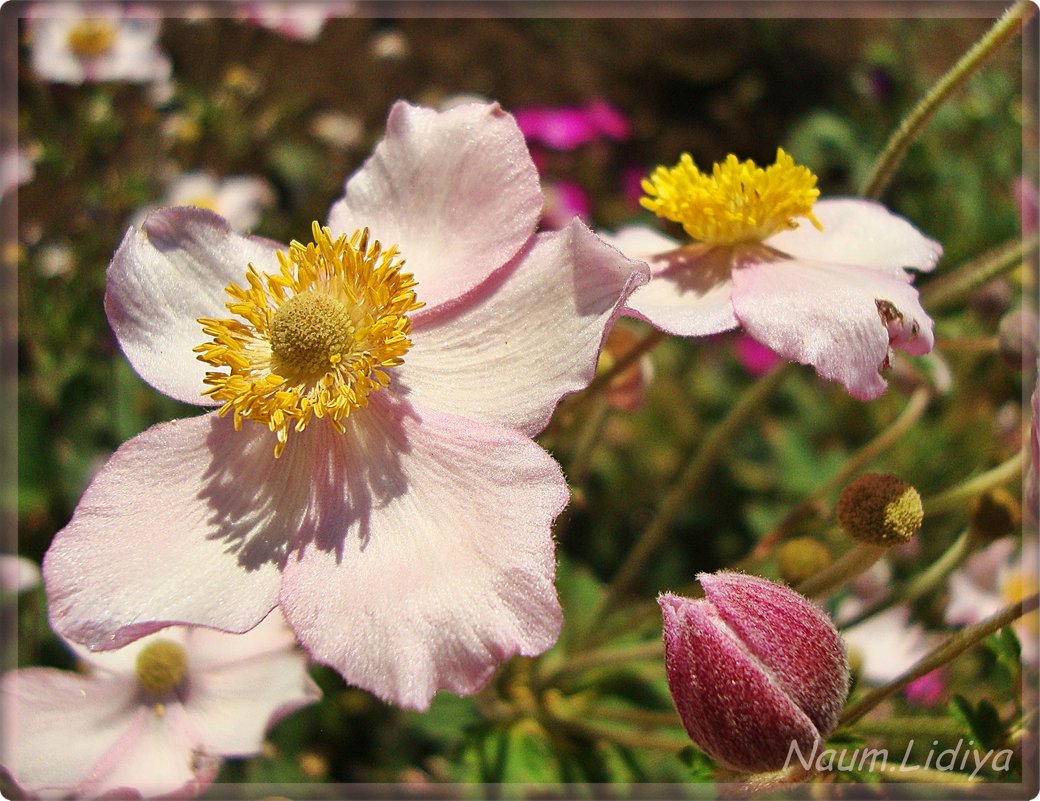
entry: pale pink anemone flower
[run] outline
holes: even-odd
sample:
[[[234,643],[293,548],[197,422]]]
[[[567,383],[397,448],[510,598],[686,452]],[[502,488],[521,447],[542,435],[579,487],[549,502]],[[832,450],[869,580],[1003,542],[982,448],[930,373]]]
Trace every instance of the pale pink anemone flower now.
[[[213,781],[223,757],[258,754],[267,730],[282,717],[320,698],[320,691],[307,674],[306,660],[280,613],[274,612],[251,631],[237,635],[204,628],[172,627],[114,651],[96,653],[71,645],[87,673],[37,667],[9,671],[0,680],[4,737],[0,739],[0,761],[23,791],[38,797],[59,798],[188,796],[198,794]]]
[[[36,3],[27,12],[32,67],[40,77],[48,81],[75,84],[110,81],[141,83],[163,82],[169,79],[172,69],[171,61],[159,48],[158,43],[161,21],[158,11],[146,5],[133,5],[127,8],[107,3]]]
[[[650,262],[652,281],[631,296],[627,312],[670,334],[705,337],[738,327],[782,357],[813,366],[821,377],[842,383],[853,397],[868,400],[882,395],[887,385],[880,372],[889,366],[893,348],[916,356],[929,352],[934,342],[931,320],[921,306],[907,269],[932,270],[941,254],[941,246],[877,203],[852,198],[817,201],[816,177],[780,149],[776,163],[764,169],[732,155],[703,174],[686,154],[675,168],[659,167],[643,184],[643,206],[681,225],[695,242],[683,244],[648,227],[630,226],[607,238],[628,256]],[[797,217],[805,217],[812,225],[799,225]]]
[[[159,205],[141,209],[134,217],[132,224],[138,228],[142,225],[147,214],[159,207],[172,206],[192,206],[210,210],[225,218],[234,231],[249,231],[259,223],[264,211],[275,203],[274,190],[266,180],[257,176],[234,176],[219,178],[205,171],[192,171],[179,175],[170,181],[163,200]]]
[[[312,245],[293,244],[287,256],[272,242],[235,234],[213,213],[183,207],[152,213],[140,230],[130,229],[109,267],[106,309],[125,356],[153,386],[182,401],[223,406],[219,412],[157,425],[123,445],[89,485],[69,525],[57,535],[43,563],[53,625],[64,635],[96,649],[113,648],[175,622],[246,631],[278,604],[311,656],[336,668],[346,680],[406,707],[424,708],[439,688],[469,694],[484,686],[498,662],[514,654],[537,655],[552,645],[561,627],[551,523],[568,502],[568,488],[557,463],[530,438],[544,428],[560,398],[591,381],[603,339],[633,288],[647,280],[647,269],[606,245],[579,221],[559,231],[534,235],[543,202],[536,171],[514,119],[496,105],[470,104],[440,113],[398,102],[390,113],[384,138],[330,211],[330,231],[314,224]]]

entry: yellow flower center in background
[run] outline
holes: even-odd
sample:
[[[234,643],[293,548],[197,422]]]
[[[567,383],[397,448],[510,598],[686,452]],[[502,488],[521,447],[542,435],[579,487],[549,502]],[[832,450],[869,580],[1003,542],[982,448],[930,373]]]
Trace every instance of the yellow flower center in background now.
[[[187,656],[183,647],[177,643],[167,640],[159,639],[146,646],[138,655],[135,668],[139,685],[148,693],[158,695],[166,693],[176,688],[184,679],[187,673]]]
[[[778,148],[776,163],[763,169],[750,160],[741,162],[731,153],[724,162],[714,164],[710,175],[700,171],[689,154],[683,154],[675,168],[659,167],[641,184],[647,196],[641,198],[641,205],[662,217],[680,223],[688,234],[697,241],[714,244],[731,244],[761,241],[778,232],[798,227],[796,217],[805,217],[819,230],[822,226],[812,213],[812,207],[819,194],[816,184],[817,178],[808,168],[796,164],[784,150]]]
[[[67,41],[69,48],[75,56],[82,59],[93,58],[106,54],[112,49],[117,35],[117,28],[112,22],[101,19],[88,19],[77,22],[68,32]]]
[[[230,372],[207,372],[205,394],[223,402],[218,414],[233,413],[236,430],[244,417],[264,424],[277,436],[275,455],[283,453],[290,426],[301,432],[313,417],[328,419],[340,433],[345,430],[343,422],[353,410],[367,406],[369,393],[387,386],[390,380],[385,370],[400,364],[411,345],[409,313],[424,305],[416,299],[414,277],[401,271],[402,263],[395,246],[384,251],[379,241],[370,241],[368,228],[333,240],[330,229],[312,224],[313,243],[291,242],[288,252],[277,252],[281,272],[260,275],[251,264],[247,272],[248,289],[232,284],[225,289],[232,299],[226,307],[241,319],[199,319],[205,333],[214,339],[195,348],[200,360]]]

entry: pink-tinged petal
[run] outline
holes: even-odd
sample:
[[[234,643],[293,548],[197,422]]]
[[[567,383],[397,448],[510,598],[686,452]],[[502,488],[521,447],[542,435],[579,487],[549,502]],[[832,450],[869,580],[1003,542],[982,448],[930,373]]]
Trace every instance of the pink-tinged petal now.
[[[137,706],[135,699],[137,689],[132,677],[93,677],[47,668],[31,668],[7,672],[0,680],[0,709],[3,735],[0,739],[0,761],[24,791],[51,796],[74,792],[95,773],[95,769],[112,749],[120,745],[133,724]]]
[[[813,212],[824,228],[820,231],[804,219],[798,228],[781,232],[766,240],[767,245],[795,258],[848,265],[859,265],[883,271],[901,273],[906,267],[921,271],[932,271],[942,253],[941,245],[923,235],[904,218],[894,214],[878,203],[860,199],[838,198],[821,200],[814,205]]]
[[[137,704],[131,728],[118,744],[110,750],[95,768],[83,789],[85,795],[94,796],[110,793],[120,798],[123,794],[118,791],[134,790],[147,798],[175,795],[184,798],[196,795],[212,782],[219,766],[219,759],[199,749],[200,740],[178,703],[155,707]]]
[[[189,207],[176,207],[153,211],[139,229],[129,229],[108,267],[105,309],[123,351],[137,372],[155,388],[181,401],[206,405],[214,403],[201,395],[205,373],[212,368],[197,359],[192,349],[206,340],[197,317],[229,317],[225,287],[233,282],[243,285],[249,263],[263,271],[277,271],[276,246],[273,242],[234,233],[223,218],[206,210]]]
[[[649,228],[634,226],[618,230],[616,235],[602,237],[628,257],[647,261],[651,270],[651,281],[634,292],[627,302],[627,313],[671,334],[686,336],[702,336],[720,333],[738,326],[731,300],[730,249],[700,245],[679,246],[675,241]]]
[[[587,386],[594,376],[600,347],[627,296],[647,278],[645,265],[624,258],[617,250],[605,244],[578,220],[563,230],[539,235],[516,263],[461,300],[428,314],[422,309],[413,319],[413,346],[395,375],[415,404],[490,423],[503,425],[534,435],[544,428],[561,396]]]
[[[348,233],[365,226],[384,246],[397,245],[409,272],[416,276],[418,297],[430,308],[471,290],[516,255],[534,231],[544,203],[536,170],[514,119],[496,104],[465,104],[440,113],[398,101],[390,111],[385,136],[363,167],[347,183],[345,196],[332,206],[328,222],[334,233]]]
[[[883,684],[893,680],[911,667],[932,649],[923,627],[911,622],[909,606],[899,605],[874,615],[863,622],[842,631],[842,637],[850,651],[859,654],[859,674],[864,681],[875,684]]]
[[[185,632],[185,646],[190,652],[192,670],[214,670],[278,653],[291,651],[296,645],[296,638],[280,610],[276,607],[255,627],[242,634],[232,634],[216,629],[201,627],[186,629],[169,629],[165,631]]]
[[[320,691],[308,675],[306,658],[302,652],[290,648],[242,658],[219,665],[197,668],[194,649],[190,653],[193,668],[191,685],[183,704],[184,714],[198,734],[202,749],[207,752],[227,756],[245,756],[260,752],[265,732],[284,716],[320,698]],[[239,635],[222,634],[229,649],[233,650],[238,646],[228,641],[237,638],[249,638],[252,632]]]
[[[307,476],[298,465],[273,459],[273,436],[264,428],[249,423],[236,433],[230,420],[213,414],[156,425],[120,447],[86,490],[69,524],[57,535],[44,560],[44,576],[50,602],[51,621],[58,633],[96,649],[114,648],[172,623],[209,625],[236,632],[251,628],[275,606],[282,563],[288,547],[287,538],[300,527],[300,509],[306,504]]]
[[[363,419],[370,442],[380,447],[340,452],[348,478],[379,489],[360,518],[346,525],[334,541],[317,541],[291,556],[286,568],[280,605],[305,648],[319,661],[333,666],[349,681],[401,706],[424,709],[439,688],[462,694],[474,693],[489,679],[497,663],[514,654],[537,655],[553,645],[561,624],[561,613],[553,584],[555,567],[550,524],[567,502],[568,492],[558,465],[538,446],[520,433],[426,410],[392,409],[382,400],[357,420]],[[328,504],[337,505],[350,487],[328,486]]]
[[[183,646],[187,632],[192,630],[186,627],[174,626],[136,640],[114,650],[102,651],[92,651],[85,646],[68,640],[64,643],[92,673],[100,675],[124,676],[133,675],[136,669],[137,658],[142,651],[157,640],[170,641]]]
[[[853,397],[868,401],[881,395],[888,385],[878,372],[888,364],[890,345],[917,355],[929,351],[933,343],[932,322],[921,306],[916,291],[903,276],[868,268],[808,261],[766,260],[759,253],[749,250],[739,255],[733,274],[733,307],[746,332],[785,358],[814,366],[819,376],[842,383]]]

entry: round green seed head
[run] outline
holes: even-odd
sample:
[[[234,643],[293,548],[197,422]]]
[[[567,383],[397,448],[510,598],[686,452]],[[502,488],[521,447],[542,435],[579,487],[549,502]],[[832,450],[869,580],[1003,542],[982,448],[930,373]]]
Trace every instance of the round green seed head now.
[[[799,537],[785,541],[777,550],[777,565],[780,578],[792,586],[800,583],[823,570],[832,563],[832,558],[828,549],[817,540],[807,537]]]
[[[858,541],[878,545],[895,545],[908,542],[919,529],[923,521],[923,508],[920,496],[912,486],[891,474],[869,473],[861,476],[847,486],[843,491],[837,506],[838,523],[845,533]]]
[[[187,656],[183,647],[175,642],[160,639],[151,643],[141,651],[136,660],[136,674],[140,687],[150,694],[159,695],[169,692],[181,684],[187,673]]]

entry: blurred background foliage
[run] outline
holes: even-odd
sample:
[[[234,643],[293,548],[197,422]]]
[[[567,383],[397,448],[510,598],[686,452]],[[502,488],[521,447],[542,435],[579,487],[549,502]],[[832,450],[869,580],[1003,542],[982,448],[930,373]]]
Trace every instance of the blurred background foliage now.
[[[590,225],[605,230],[651,218],[625,190],[626,180],[689,151],[702,166],[731,153],[769,163],[781,145],[818,174],[823,196],[855,194],[894,127],[926,90],[987,28],[1001,6],[979,6],[990,18],[930,15],[917,18],[697,18],[698,6],[671,7],[673,16],[638,18],[545,18],[499,15],[465,18],[409,16],[404,5],[358,5],[354,16],[330,19],[315,42],[294,41],[233,18],[165,18],[160,43],[174,64],[174,91],[157,103],[143,87],[121,83],[70,85],[48,83],[32,72],[23,33],[18,81],[18,142],[34,163],[34,177],[18,189],[18,549],[37,563],[98,467],[120,443],[158,421],[196,413],[145,386],[121,356],[103,313],[104,269],[138,208],[158,202],[171,175],[201,168],[218,176],[261,175],[277,196],[254,232],[282,242],[306,236],[380,137],[388,108],[398,97],[435,106],[465,93],[496,99],[505,109],[575,105],[603,98],[630,118],[631,136],[566,152],[535,150],[546,180],[573,179],[591,196]],[[687,504],[662,552],[638,582],[637,598],[650,605],[657,591],[690,586],[696,573],[736,564],[797,505],[900,413],[912,391],[938,369],[949,369],[951,390],[936,397],[916,425],[870,466],[910,480],[926,498],[1006,460],[1022,446],[1023,367],[988,350],[939,348],[937,361],[900,356],[887,395],[866,405],[804,368],[794,369],[762,412],[732,440],[706,486]],[[489,690],[469,700],[442,693],[426,715],[394,709],[344,684],[331,670],[314,669],[326,698],[277,725],[262,756],[226,763],[220,780],[231,782],[508,782],[693,782],[714,776],[710,764],[672,727],[675,749],[646,750],[599,739],[577,726],[548,730],[532,717],[496,718],[497,701],[523,689],[528,659],[503,665]],[[560,590],[570,630],[592,608],[685,458],[753,380],[726,338],[666,341],[654,351],[654,374],[639,410],[609,414],[559,535]],[[1013,43],[947,104],[910,151],[883,201],[945,247],[940,273],[1020,235],[1012,183],[1022,172],[1023,127],[1036,113],[1023,105],[1021,47]],[[668,714],[672,709],[661,665],[586,673],[585,684],[560,688],[557,701],[579,716],[584,702]],[[996,281],[935,320],[939,340],[992,339],[1002,318],[1022,301],[1024,272]],[[17,663],[72,665],[47,625],[42,589],[21,599]],[[897,576],[941,554],[966,523],[964,509],[928,518],[914,549],[893,563]],[[565,401],[541,441],[568,467],[589,410],[579,397]],[[1013,679],[998,682],[997,646],[956,664],[962,693],[981,677],[997,704],[1014,697]],[[798,529],[828,541],[826,518],[837,492],[821,499]],[[615,642],[652,640],[661,620],[644,614]],[[941,595],[918,603],[919,619],[941,629]]]

